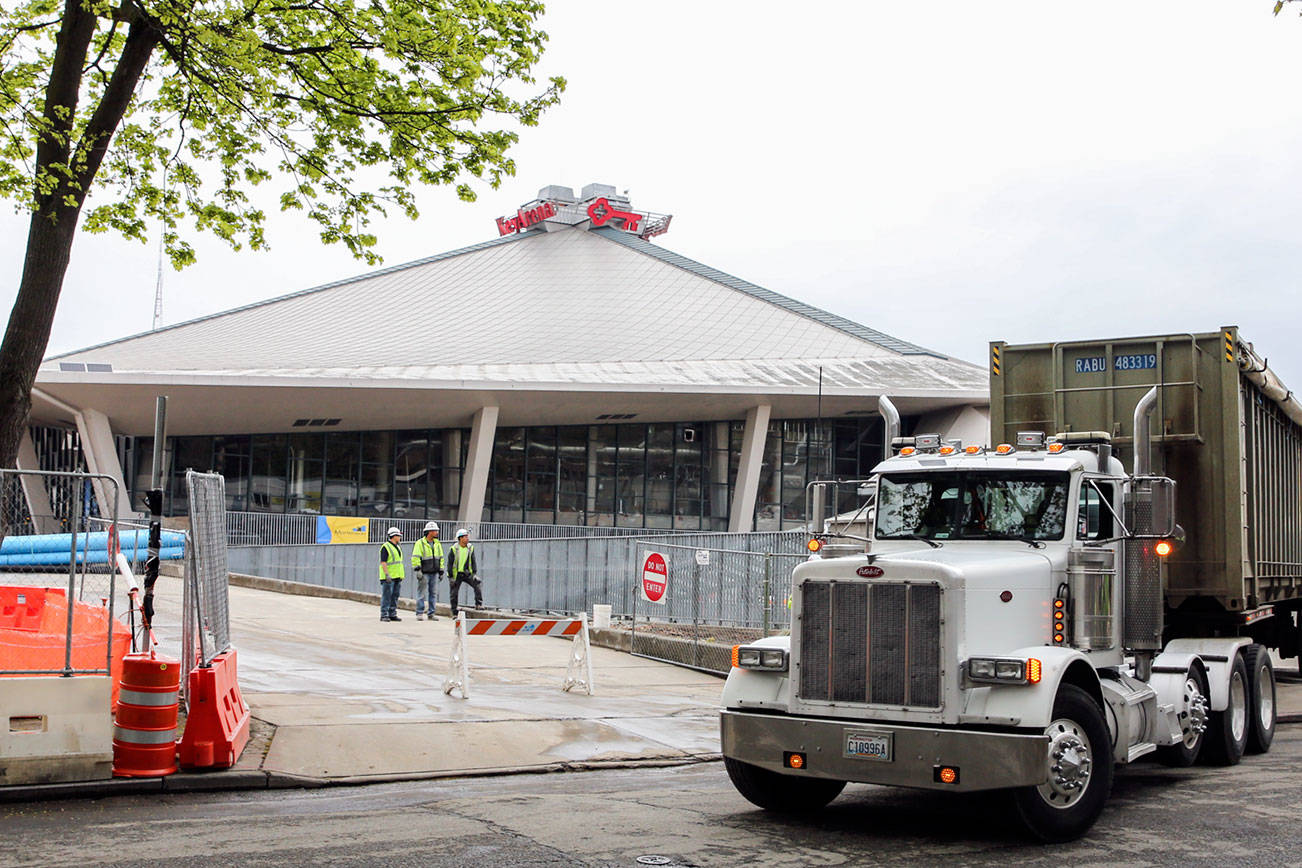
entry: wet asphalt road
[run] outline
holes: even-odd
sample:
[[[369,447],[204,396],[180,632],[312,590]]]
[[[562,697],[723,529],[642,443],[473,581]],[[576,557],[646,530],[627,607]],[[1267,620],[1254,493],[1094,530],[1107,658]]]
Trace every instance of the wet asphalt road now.
[[[680,767],[465,779],[315,790],[168,795],[43,803],[0,807],[0,864],[18,866],[426,866],[627,866],[637,868],[638,857],[665,856],[670,866],[1029,865],[1277,866],[1302,864],[1302,724],[1280,726],[1271,754],[1246,758],[1239,767],[1174,770],[1143,762],[1119,772],[1108,808],[1089,837],[1052,848],[1029,843],[1012,829],[997,795],[956,796],[855,785],[813,819],[781,818],[758,811],[734,793],[719,762]]]

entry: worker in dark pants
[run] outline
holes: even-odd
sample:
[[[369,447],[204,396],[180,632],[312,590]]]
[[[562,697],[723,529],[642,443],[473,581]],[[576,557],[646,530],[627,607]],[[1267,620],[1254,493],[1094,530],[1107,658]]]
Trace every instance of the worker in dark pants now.
[[[468,542],[468,529],[462,528],[457,530],[457,543],[452,546],[447,555],[447,569],[450,582],[450,601],[453,620],[457,618],[459,606],[459,593],[461,584],[468,584],[473,588],[476,608],[483,607],[482,583],[478,577],[473,545]]]
[[[387,540],[381,547],[379,554],[379,573],[381,589],[381,622],[400,621],[397,612],[401,583],[404,576],[403,556],[400,548],[401,534],[397,527],[390,527],[387,532]]]

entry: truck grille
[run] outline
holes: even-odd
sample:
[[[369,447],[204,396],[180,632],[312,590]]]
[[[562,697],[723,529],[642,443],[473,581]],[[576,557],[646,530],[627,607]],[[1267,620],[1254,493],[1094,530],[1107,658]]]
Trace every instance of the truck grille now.
[[[805,700],[845,702],[936,708],[940,707],[940,587],[932,584],[807,581],[801,585],[802,605],[799,627],[799,697]]]

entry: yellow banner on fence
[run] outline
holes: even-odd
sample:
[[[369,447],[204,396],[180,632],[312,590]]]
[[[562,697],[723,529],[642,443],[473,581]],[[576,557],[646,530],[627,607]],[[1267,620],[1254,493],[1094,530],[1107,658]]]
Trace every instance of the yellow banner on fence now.
[[[369,520],[364,518],[329,516],[317,516],[317,543],[366,543],[369,539]]]

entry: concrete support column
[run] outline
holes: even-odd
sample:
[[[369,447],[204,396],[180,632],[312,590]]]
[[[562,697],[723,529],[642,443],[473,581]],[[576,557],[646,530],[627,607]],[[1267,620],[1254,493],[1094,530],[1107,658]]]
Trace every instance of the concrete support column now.
[[[499,409],[495,406],[488,406],[480,409],[474,414],[470,436],[469,450],[462,488],[458,521],[463,525],[480,521],[482,517]]]
[[[746,418],[738,472],[733,489],[734,493],[729,528],[729,532],[750,532],[753,528],[754,514],[759,478],[771,413],[771,405],[763,404],[748,410]]]
[[[20,475],[19,479],[33,524],[36,533],[54,533],[58,531],[58,523],[53,511],[44,479],[38,476]],[[16,462],[17,469],[24,471],[37,471],[41,469],[30,431],[26,430],[20,442]]]
[[[76,419],[83,451],[89,472],[110,477],[117,484],[117,518],[134,515],[108,417],[99,410],[87,408],[77,412]],[[106,515],[113,509],[114,495],[113,487],[102,480],[93,480],[93,485],[96,498]]]

